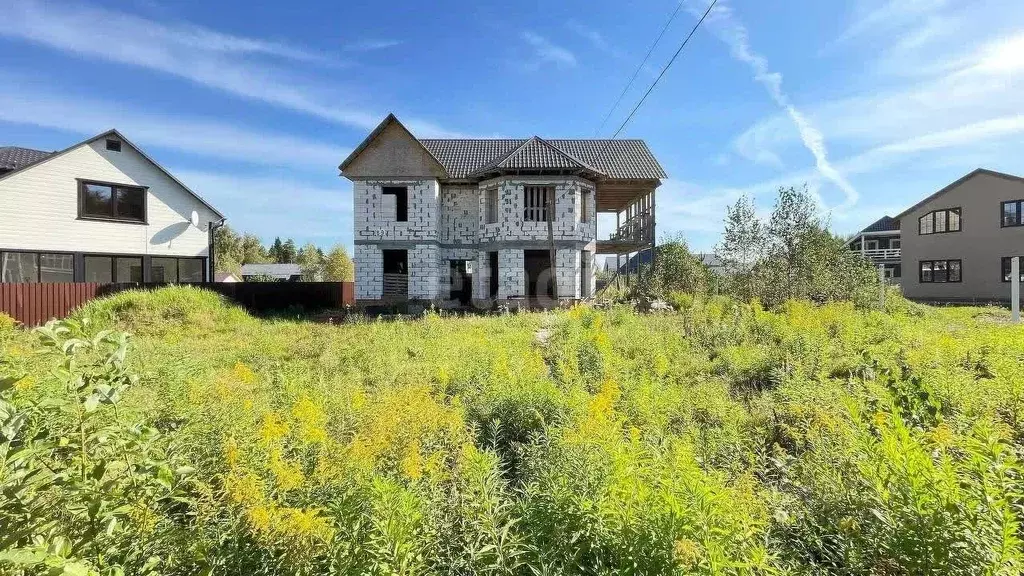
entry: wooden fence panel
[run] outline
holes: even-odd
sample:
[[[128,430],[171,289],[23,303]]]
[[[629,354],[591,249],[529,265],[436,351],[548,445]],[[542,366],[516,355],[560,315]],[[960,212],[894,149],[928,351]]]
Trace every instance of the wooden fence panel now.
[[[55,318],[63,318],[92,299],[129,289],[156,289],[162,285],[78,283],[0,283],[0,310],[26,326],[37,326]],[[195,286],[218,292],[252,312],[262,313],[293,308],[309,311],[325,309],[339,309],[355,304],[353,282],[242,282],[238,283],[208,283]]]

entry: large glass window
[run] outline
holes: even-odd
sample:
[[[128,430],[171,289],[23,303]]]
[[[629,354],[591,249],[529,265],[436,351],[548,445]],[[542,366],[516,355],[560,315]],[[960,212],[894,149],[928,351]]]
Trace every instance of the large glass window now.
[[[80,185],[80,217],[137,222],[146,222],[146,188],[84,181]]]
[[[143,283],[143,265],[141,257],[127,256],[97,256],[92,255],[84,257],[85,282],[108,283]]]
[[[1024,200],[1014,200],[1001,203],[1001,227],[1019,226],[1024,225],[1024,218],[1022,218],[1022,210],[1024,210]]]
[[[961,282],[962,278],[962,265],[961,260],[931,260],[927,261],[920,261],[919,276],[920,283],[952,283]]]
[[[40,282],[69,283],[74,282],[74,256],[71,254],[39,254],[40,268]]]
[[[961,208],[951,208],[931,212],[919,218],[919,234],[924,235],[936,233],[957,232],[961,230]]]
[[[181,258],[155,257],[151,259],[150,281],[156,283],[199,283],[204,281],[204,260],[200,258]]]
[[[0,281],[9,283],[66,282],[73,282],[74,278],[73,254],[60,254],[25,252],[0,252]]]
[[[1001,277],[1003,282],[1010,282],[1012,277],[1012,257],[1003,257],[1001,260]],[[1020,256],[1020,281],[1024,283],[1024,256]]]

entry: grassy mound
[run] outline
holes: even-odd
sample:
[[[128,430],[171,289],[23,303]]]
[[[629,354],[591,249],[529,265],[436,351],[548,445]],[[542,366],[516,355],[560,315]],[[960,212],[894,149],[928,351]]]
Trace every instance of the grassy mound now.
[[[111,296],[91,301],[73,314],[73,318],[89,318],[103,326],[114,326],[135,332],[160,334],[168,331],[186,329],[200,333],[217,329],[221,326],[243,323],[248,319],[248,313],[216,292],[192,286],[173,286],[152,290],[132,290],[120,292]]]

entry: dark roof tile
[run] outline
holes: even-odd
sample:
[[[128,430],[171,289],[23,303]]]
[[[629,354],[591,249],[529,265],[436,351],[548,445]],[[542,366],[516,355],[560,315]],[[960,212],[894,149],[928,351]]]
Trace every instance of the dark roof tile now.
[[[49,152],[26,148],[11,146],[0,147],[0,170],[16,170],[29,164],[33,164],[53,154]]]

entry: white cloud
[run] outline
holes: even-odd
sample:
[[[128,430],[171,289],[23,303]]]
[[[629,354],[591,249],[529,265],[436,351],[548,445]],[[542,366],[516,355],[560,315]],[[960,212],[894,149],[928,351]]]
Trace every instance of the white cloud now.
[[[17,88],[10,93],[0,93],[0,121],[32,125],[75,133],[84,137],[115,127],[142,147],[157,146],[172,149],[193,155],[240,161],[263,165],[289,166],[307,169],[314,168],[325,174],[334,174],[334,169],[347,154],[348,150],[328,143],[262,130],[248,129],[207,119],[165,115],[144,112],[116,103],[91,101],[80,97],[60,96],[52,92],[31,90],[28,84],[0,74],[0,84]]]
[[[823,135],[801,110],[792,104],[788,96],[782,89],[782,75],[770,70],[767,59],[753,50],[750,44],[746,28],[738,21],[730,7],[723,2],[716,5],[707,21],[718,37],[729,46],[731,54],[735,59],[748,65],[754,73],[754,79],[763,85],[774,102],[783,109],[797,130],[804,147],[814,156],[816,168],[823,176],[837,186],[845,195],[844,201],[834,209],[839,210],[847,209],[858,202],[859,194],[852,184],[830,163]],[[764,159],[771,160],[770,154],[766,151],[760,156]],[[691,11],[699,10],[691,5]]]
[[[521,34],[523,39],[531,48],[533,53],[534,61],[527,64],[528,67],[535,68],[545,63],[549,63],[566,67],[572,67],[577,64],[577,60],[574,54],[566,48],[556,45],[545,38],[533,32],[525,31]]]
[[[171,75],[248,100],[263,102],[323,119],[364,129],[375,127],[385,115],[379,111],[366,111],[346,101],[342,87],[310,81],[299,73],[299,65],[344,66],[344,62],[311,49],[294,47],[287,44],[226,34],[185,23],[171,25],[87,4],[46,4],[33,0],[11,0],[4,8],[4,25],[0,27],[0,35],[31,42],[87,58],[95,58],[148,69]],[[418,127],[418,136],[444,136],[452,133],[428,122],[402,119]],[[104,40],[82,31],[103,30]]]
[[[346,45],[344,49],[351,52],[366,52],[386,49],[398,46],[403,42],[399,40],[377,39],[370,39],[351,43]]]

